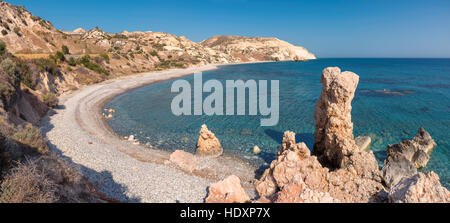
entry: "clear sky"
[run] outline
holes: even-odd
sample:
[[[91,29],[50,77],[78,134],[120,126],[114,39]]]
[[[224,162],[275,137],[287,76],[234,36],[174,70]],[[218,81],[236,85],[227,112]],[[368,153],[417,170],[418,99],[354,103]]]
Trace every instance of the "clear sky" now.
[[[102,0],[6,0],[16,5],[23,5],[34,14],[52,22],[58,29],[71,30],[81,27],[89,29],[97,26],[107,32],[136,31],[160,31],[186,37],[197,42],[215,35],[238,35],[275,37],[305,47],[320,57],[450,57],[450,0],[316,0],[298,1],[276,0],[193,0],[189,1],[161,0],[128,0],[124,1]]]

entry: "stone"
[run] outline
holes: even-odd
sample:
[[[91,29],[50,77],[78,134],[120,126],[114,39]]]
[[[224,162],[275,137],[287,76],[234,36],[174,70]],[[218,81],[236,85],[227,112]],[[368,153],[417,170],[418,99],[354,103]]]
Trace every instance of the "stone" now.
[[[195,170],[197,166],[197,161],[196,157],[192,154],[181,150],[177,150],[170,155],[170,162],[175,164],[181,168],[187,170],[191,172]]]
[[[389,202],[394,203],[450,203],[450,192],[446,188],[441,185],[438,175],[433,172],[428,173],[419,173],[411,177],[402,179],[398,184],[391,188],[389,195]]]
[[[262,153],[261,152],[261,150],[256,144],[253,149],[253,153],[256,154]]]
[[[313,190],[309,189],[303,180],[303,178],[300,174],[295,176],[294,176],[291,182],[283,187],[283,189],[275,195],[273,199],[273,203],[341,203],[338,199],[333,198],[329,193],[324,192],[320,192]]]
[[[128,141],[133,142],[135,141],[135,136],[134,135],[131,135],[128,137]]]
[[[360,136],[355,139],[355,142],[361,152],[362,151],[368,150],[371,144],[371,138],[368,136]]]
[[[198,142],[196,153],[197,155],[204,156],[219,156],[223,154],[223,149],[220,142],[214,134],[210,131],[208,129],[206,125],[202,125],[200,132],[200,136]]]
[[[420,128],[416,136],[411,140],[405,140],[397,144],[388,146],[387,157],[393,156],[398,154],[403,156],[409,161],[417,168],[422,168],[426,166],[430,158],[430,154],[435,146],[437,145],[428,132],[427,132],[422,128]]]
[[[354,141],[353,128],[353,124],[351,118],[351,113],[352,107],[351,103],[354,97],[357,86],[359,82],[359,76],[351,72],[343,72],[337,67],[331,67],[324,70],[321,78],[322,88],[322,92],[320,97],[316,104],[314,118],[316,122],[314,148],[314,155],[318,156],[321,163],[332,168],[340,168],[345,166],[348,161],[348,157],[359,148]]]
[[[413,163],[408,160],[403,156],[398,154],[394,155],[388,156],[382,169],[382,176],[385,183],[388,188],[389,188],[395,185],[399,182],[404,178],[406,177],[410,177],[416,174],[417,174],[417,169],[413,164]]]
[[[221,181],[216,183],[210,186],[208,196],[205,201],[207,203],[243,203],[251,200],[241,185],[240,180],[236,175],[232,175]]]
[[[305,143],[299,143],[280,151],[276,160],[272,161],[271,165],[264,173],[260,179],[255,181],[256,191],[260,197],[272,197],[284,189],[286,185],[292,183],[292,179],[297,175],[301,175],[307,188],[315,192],[329,193],[334,198],[342,202],[367,202],[377,193],[384,188],[381,183],[381,177],[378,168],[378,164],[372,152],[358,152],[348,158],[352,164],[345,168],[330,172],[328,168],[323,167],[315,156],[311,156],[310,151]],[[292,137],[292,134],[287,134],[284,140],[288,137]]]

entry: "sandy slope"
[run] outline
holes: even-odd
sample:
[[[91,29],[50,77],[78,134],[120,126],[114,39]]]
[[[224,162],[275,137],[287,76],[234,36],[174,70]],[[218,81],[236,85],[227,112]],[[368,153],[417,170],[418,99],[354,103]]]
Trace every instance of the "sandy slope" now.
[[[170,165],[164,165],[170,154],[166,152],[135,145],[116,136],[105,124],[102,116],[101,107],[108,99],[130,89],[154,82],[166,80],[198,72],[217,68],[214,64],[201,67],[142,74],[108,81],[99,84],[86,87],[71,94],[62,96],[60,109],[56,109],[54,113],[42,120],[41,125],[43,133],[48,139],[52,149],[62,156],[70,160],[81,167],[83,174],[103,192],[112,197],[127,202],[202,202],[207,194],[207,187],[213,182],[223,178],[230,174],[235,174],[239,176],[250,193],[253,188],[250,182],[254,176],[254,168],[231,156],[224,156],[218,159],[211,159],[203,160],[201,169],[191,174]]]

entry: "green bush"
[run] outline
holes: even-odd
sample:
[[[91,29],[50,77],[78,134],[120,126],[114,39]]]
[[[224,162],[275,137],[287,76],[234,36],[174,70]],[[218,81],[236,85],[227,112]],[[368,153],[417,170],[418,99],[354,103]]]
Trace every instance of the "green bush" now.
[[[62,48],[62,53],[65,55],[70,54],[69,48],[65,45],[63,45]]]
[[[19,36],[21,36],[21,32],[20,34],[21,31],[19,27],[15,27],[13,31]]]
[[[108,54],[104,53],[99,55],[101,56],[99,57],[102,57],[105,61],[109,62],[110,60],[110,58]]]
[[[37,65],[41,72],[48,72],[53,75],[54,75],[58,74],[58,67],[56,63],[53,59],[49,58],[46,59],[42,58],[40,59],[33,60],[35,61],[33,62]]]
[[[58,98],[55,94],[51,93],[49,93],[43,96],[43,102],[48,106],[52,108],[56,108],[57,107],[59,102]]]
[[[65,61],[65,57],[63,52],[57,51],[55,55],[56,60],[59,61],[63,62]]]
[[[9,33],[5,30],[2,30],[1,32],[3,36],[4,34],[4,36],[8,34]]]
[[[7,58],[3,60],[0,65],[4,72],[10,76],[14,81],[20,82],[20,77],[17,73],[16,65],[11,58]]]
[[[4,55],[6,52],[6,46],[5,41],[4,43],[1,39],[0,41],[0,56]]]
[[[71,66],[76,66],[76,60],[72,57],[70,57],[67,61],[67,63]]]
[[[79,59],[78,64],[81,64],[87,68],[91,70],[100,74],[110,75],[110,73],[106,70],[104,69],[99,65],[90,61],[90,57],[87,55]]]

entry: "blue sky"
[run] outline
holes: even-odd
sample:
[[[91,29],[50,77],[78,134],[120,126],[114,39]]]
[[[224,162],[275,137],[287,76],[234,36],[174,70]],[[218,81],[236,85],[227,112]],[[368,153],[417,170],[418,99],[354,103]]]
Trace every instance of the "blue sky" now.
[[[295,1],[277,0],[199,0],[193,1],[157,0],[130,0],[124,1],[90,0],[63,1],[59,0],[6,0],[17,5],[23,5],[34,14],[52,22],[58,29],[71,30],[81,27],[89,29],[97,26],[108,32],[135,31],[160,31],[185,36],[194,41],[200,41],[215,35],[238,35],[276,37],[305,47],[320,57],[450,57],[450,0],[444,0],[322,0]]]

